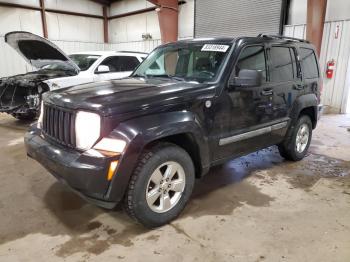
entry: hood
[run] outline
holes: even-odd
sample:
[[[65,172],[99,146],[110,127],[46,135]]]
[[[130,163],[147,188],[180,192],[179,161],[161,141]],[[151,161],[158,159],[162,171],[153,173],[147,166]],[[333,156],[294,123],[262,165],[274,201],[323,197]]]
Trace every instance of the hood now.
[[[166,107],[187,103],[193,103],[197,99],[210,98],[215,95],[215,88],[209,84],[194,82],[189,82],[166,79],[162,79],[128,78],[125,79],[114,80],[92,83],[65,88],[46,93],[44,101],[66,108],[96,111],[105,116],[131,112],[136,111],[145,113],[148,112],[153,108]]]
[[[0,78],[0,83],[10,83],[18,81],[23,82],[39,82],[44,81],[50,79],[54,79],[63,77],[70,76],[70,75],[63,71],[45,70],[40,70],[38,71],[28,72],[28,73],[11,76],[7,77]]]
[[[58,47],[54,44],[48,40],[44,38],[34,34],[28,32],[16,31],[14,32],[10,32],[5,35],[5,42],[18,52],[25,60],[37,69],[41,69],[46,66],[51,65],[57,65],[58,68],[66,70],[73,71],[78,74],[80,70],[78,66]]]

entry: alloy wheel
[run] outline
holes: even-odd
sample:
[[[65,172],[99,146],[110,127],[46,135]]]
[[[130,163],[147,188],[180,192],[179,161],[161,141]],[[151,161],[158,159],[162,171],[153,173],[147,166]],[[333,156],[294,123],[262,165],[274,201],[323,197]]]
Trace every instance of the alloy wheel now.
[[[163,213],[168,211],[175,207],[178,202],[181,198],[182,194],[184,190],[186,181],[185,174],[183,167],[178,163],[173,161],[169,161],[164,163],[154,170],[148,182],[146,190],[146,198],[148,206],[155,212],[159,213]]]

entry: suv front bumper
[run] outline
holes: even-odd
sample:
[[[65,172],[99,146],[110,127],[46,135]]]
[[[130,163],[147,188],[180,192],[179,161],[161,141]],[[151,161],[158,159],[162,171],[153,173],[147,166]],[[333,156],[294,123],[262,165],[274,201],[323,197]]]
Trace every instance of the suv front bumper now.
[[[61,182],[68,185],[72,190],[76,192],[88,201],[99,206],[110,209],[114,208],[118,204],[107,198],[107,193],[110,188],[110,183],[107,179],[107,174],[111,158],[93,156],[47,142],[41,135],[40,129],[38,129],[33,125],[30,131],[25,134],[25,144],[28,156],[36,160]]]

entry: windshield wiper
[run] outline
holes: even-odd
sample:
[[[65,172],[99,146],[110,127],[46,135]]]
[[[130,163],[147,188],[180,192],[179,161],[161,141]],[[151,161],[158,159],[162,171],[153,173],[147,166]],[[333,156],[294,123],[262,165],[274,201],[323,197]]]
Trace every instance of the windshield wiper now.
[[[133,74],[135,75],[131,75],[131,77],[146,77],[144,75],[138,74]]]
[[[145,76],[148,77],[152,77],[167,78],[174,79],[178,81],[185,81],[185,79],[181,77],[176,76],[172,75],[164,74],[155,75],[157,74],[151,75],[153,74],[149,74]]]

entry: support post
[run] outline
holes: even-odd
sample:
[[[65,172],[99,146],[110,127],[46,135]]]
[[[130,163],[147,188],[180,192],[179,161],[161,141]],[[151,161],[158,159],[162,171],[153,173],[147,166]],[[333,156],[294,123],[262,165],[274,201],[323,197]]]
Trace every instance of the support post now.
[[[158,17],[161,35],[162,43],[165,43],[177,41],[178,37],[178,0],[147,0],[150,2],[158,6],[159,7],[155,10],[158,12]]]
[[[108,43],[109,42],[108,25],[107,7],[107,6],[104,5],[103,8],[103,21],[104,37],[104,43]]]
[[[46,0],[40,0],[40,8],[42,23],[43,32],[43,36],[46,38],[48,38],[47,24],[46,19],[45,3],[44,1]]]
[[[306,39],[310,41],[311,43],[315,45],[318,55],[320,55],[322,42],[323,31],[326,11],[327,4],[327,0],[308,0],[307,5],[307,20],[306,35]]]

